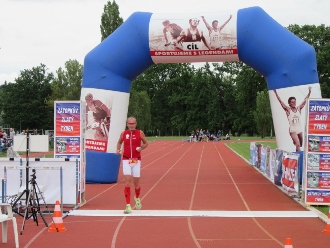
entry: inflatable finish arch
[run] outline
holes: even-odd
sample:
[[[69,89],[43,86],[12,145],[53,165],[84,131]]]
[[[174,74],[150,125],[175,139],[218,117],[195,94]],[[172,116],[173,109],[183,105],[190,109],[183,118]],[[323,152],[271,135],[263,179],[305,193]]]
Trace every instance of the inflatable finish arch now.
[[[150,51],[149,42],[149,24],[153,13],[137,12],[129,17],[116,31],[86,55],[84,63],[84,70],[81,97],[84,101],[87,93],[92,92],[94,96],[111,95],[111,127],[108,132],[107,140],[102,143],[105,147],[103,151],[92,150],[99,145],[98,141],[86,138],[86,177],[88,183],[112,183],[117,181],[120,164],[120,156],[116,155],[116,145],[120,132],[124,130],[127,116],[129,96],[132,80],[149,67],[154,64]],[[277,101],[272,90],[281,88],[294,89],[290,87],[313,85],[314,97],[321,97],[319,88],[316,61],[316,56],[314,48],[294,35],[275,21],[258,6],[237,10],[237,48],[239,60],[243,62],[265,76],[268,85],[276,134],[280,134],[283,130],[275,124],[279,122],[287,122],[286,117],[283,110],[279,110],[284,115],[276,122],[275,117],[277,111],[274,107],[272,100]],[[282,149],[286,141],[282,142],[277,136],[278,147]],[[288,129],[285,129],[285,136],[288,136]],[[303,89],[305,97],[308,92]]]

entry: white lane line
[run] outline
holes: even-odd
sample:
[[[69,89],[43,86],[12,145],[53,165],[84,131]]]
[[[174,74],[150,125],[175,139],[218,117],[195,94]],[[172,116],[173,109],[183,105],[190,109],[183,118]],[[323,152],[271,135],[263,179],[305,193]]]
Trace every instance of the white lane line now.
[[[67,215],[72,216],[115,216],[138,217],[152,216],[157,217],[223,217],[240,218],[244,217],[251,218],[255,217],[268,218],[297,218],[318,218],[318,215],[312,211],[209,211],[187,210],[133,210],[131,214],[124,214],[122,210],[73,210]]]

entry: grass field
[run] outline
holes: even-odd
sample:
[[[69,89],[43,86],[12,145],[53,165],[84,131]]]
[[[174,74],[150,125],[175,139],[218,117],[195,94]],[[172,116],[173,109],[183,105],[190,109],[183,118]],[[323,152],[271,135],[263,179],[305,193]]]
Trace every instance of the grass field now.
[[[237,153],[246,159],[249,160],[250,156],[250,142],[234,142],[232,143],[228,143],[227,146],[229,147]],[[272,148],[273,149],[275,149],[277,146],[276,142],[268,142],[268,141],[264,143],[262,142],[256,142],[256,145],[261,144],[265,145],[263,146],[268,146]]]

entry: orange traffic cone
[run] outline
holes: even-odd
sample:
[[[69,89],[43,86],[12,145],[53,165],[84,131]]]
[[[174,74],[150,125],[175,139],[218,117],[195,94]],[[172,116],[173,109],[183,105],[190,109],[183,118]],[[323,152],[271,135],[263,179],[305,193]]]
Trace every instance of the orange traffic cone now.
[[[57,199],[55,206],[54,212],[53,221],[49,229],[48,228],[48,232],[65,232],[66,230],[66,229],[63,224],[62,214],[59,201]]]
[[[327,222],[326,229],[323,230],[324,233],[329,234],[330,234],[330,207],[329,210]]]
[[[285,244],[284,248],[293,248],[292,243],[292,239],[290,238],[286,238]]]

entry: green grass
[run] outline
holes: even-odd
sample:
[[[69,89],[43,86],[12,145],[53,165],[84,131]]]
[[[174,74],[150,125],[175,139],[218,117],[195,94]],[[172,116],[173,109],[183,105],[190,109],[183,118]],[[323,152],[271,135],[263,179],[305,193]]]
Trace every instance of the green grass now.
[[[187,137],[183,136],[148,136],[150,137],[146,137],[147,141],[149,142],[163,140],[178,140],[187,139]]]
[[[54,154],[46,154],[39,157],[48,158],[54,158]],[[3,151],[1,152],[0,153],[0,157],[7,157],[7,151]],[[18,152],[19,155],[26,155],[26,152]],[[51,148],[50,147],[49,151],[53,151],[55,149]],[[33,154],[33,152],[32,152],[28,154]]]
[[[243,157],[248,160],[250,159],[250,142],[232,142],[234,143],[229,143],[226,145]],[[261,144],[265,145],[263,146],[268,146],[272,148],[273,149],[275,149],[277,146],[276,142],[270,142],[266,141],[264,142],[256,142],[256,145]]]

